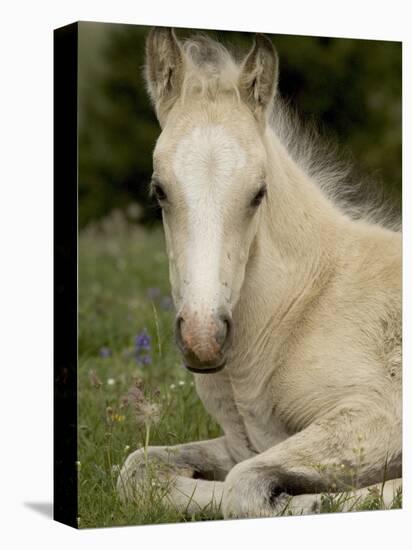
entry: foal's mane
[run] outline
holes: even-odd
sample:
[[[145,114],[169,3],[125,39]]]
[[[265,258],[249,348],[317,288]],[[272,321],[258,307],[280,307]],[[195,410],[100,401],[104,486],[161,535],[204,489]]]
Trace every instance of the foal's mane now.
[[[400,215],[389,201],[385,200],[382,185],[357,176],[352,163],[344,159],[338,152],[337,146],[321,134],[315,124],[303,124],[295,111],[281,98],[277,95],[273,102],[273,107],[269,117],[269,122],[273,130],[292,158],[342,212],[354,220],[364,220],[396,231],[400,230]],[[182,91],[183,98],[195,94],[214,99],[220,94],[233,94],[234,98],[240,99],[238,83],[243,61],[242,57],[208,35],[200,33],[181,41],[185,59],[185,70]]]

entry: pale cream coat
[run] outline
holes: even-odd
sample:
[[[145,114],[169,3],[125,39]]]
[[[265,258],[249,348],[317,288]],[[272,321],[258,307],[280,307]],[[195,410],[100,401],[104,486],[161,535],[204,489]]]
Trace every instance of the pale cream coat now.
[[[260,35],[245,61],[237,64],[223,47],[203,37],[180,45],[171,29],[154,29],[148,38],[146,74],[150,93],[163,130],[154,153],[154,177],[168,197],[162,205],[173,295],[177,310],[186,312],[198,354],[206,353],[210,340],[206,322],[221,307],[230,313],[233,326],[233,341],[224,356],[227,365],[219,373],[195,375],[196,389],[208,412],[219,422],[225,435],[215,440],[167,447],[149,447],[149,455],[174,466],[168,501],[192,513],[212,503],[220,507],[225,517],[251,517],[277,515],[288,504],[291,511],[307,513],[318,510],[322,491],[357,490],[356,496],[368,494],[366,487],[386,481],[382,497],[388,504],[401,484],[402,433],[401,426],[401,234],[364,218],[357,219],[333,200],[319,184],[339,185],[339,175],[330,167],[310,171],[310,143],[303,147],[300,159],[293,155],[282,112],[271,118],[277,81],[277,57],[268,39]],[[144,473],[144,453],[140,449],[128,456],[117,483],[122,498],[133,498]],[[264,181],[267,193],[259,207],[252,211],[249,203]],[[348,498],[347,510],[354,503]]]

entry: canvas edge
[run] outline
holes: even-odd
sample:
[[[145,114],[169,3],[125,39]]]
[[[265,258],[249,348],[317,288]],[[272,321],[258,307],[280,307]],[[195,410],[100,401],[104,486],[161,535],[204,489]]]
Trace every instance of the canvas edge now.
[[[57,521],[77,528],[78,504],[77,465],[77,305],[78,253],[77,247],[78,229],[78,195],[77,191],[78,139],[78,24],[74,23],[54,30],[54,58],[53,63],[54,103],[53,107],[54,121],[53,157],[54,161],[53,177],[54,181],[54,217],[53,221],[54,235],[53,247],[54,251],[54,350],[53,355],[54,361],[54,473],[53,477],[54,495],[53,518]]]

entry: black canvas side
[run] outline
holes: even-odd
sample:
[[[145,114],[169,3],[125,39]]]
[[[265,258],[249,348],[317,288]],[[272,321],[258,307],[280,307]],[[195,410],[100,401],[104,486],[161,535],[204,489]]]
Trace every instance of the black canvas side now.
[[[77,210],[77,140],[78,78],[77,69],[78,47],[78,24],[74,23],[54,31],[54,520],[76,527],[78,512],[76,463],[77,459],[77,239],[78,233]]]

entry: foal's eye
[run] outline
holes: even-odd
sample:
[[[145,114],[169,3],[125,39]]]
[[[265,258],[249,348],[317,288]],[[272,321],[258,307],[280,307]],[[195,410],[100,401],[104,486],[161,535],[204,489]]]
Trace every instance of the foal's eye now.
[[[167,196],[162,186],[158,183],[153,183],[152,186],[152,193],[159,202],[163,202],[167,200]]]
[[[267,192],[267,189],[265,184],[264,186],[262,186],[253,198],[251,202],[251,206],[254,207],[258,207],[261,203]]]

